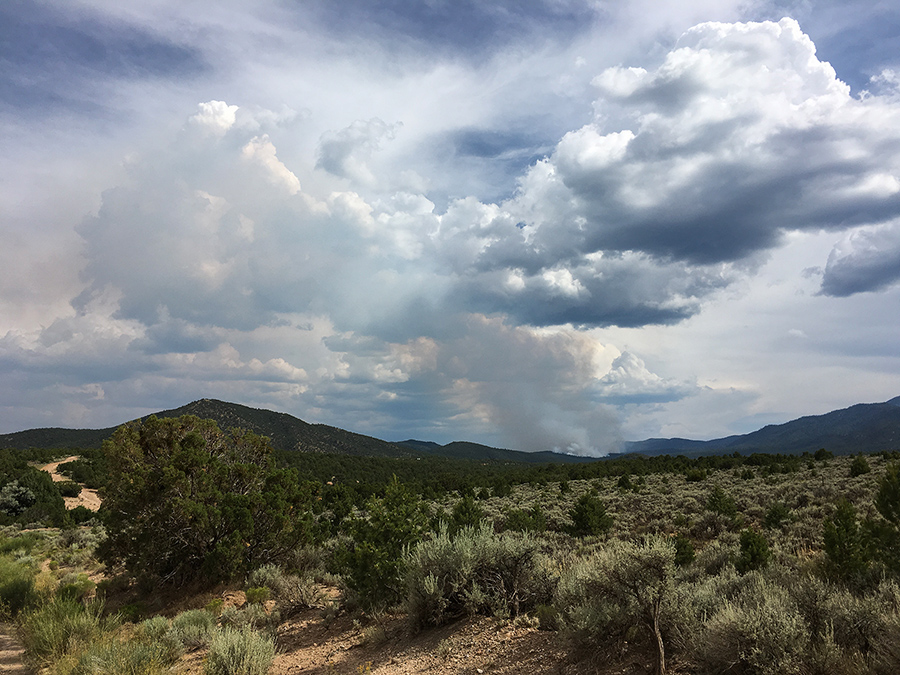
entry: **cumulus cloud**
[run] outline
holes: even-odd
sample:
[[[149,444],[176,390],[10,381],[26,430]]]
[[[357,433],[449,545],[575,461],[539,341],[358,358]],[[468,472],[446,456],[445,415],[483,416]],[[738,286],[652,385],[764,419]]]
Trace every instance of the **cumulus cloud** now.
[[[881,290],[900,281],[900,221],[895,221],[881,226],[857,229],[845,236],[834,248],[830,254],[825,268],[822,284],[822,292],[827,295],[844,297],[860,292]]]
[[[675,401],[696,392],[696,385],[665,379],[647,369],[646,365],[641,358],[628,352],[624,352],[612,362],[609,370],[596,384],[602,398],[607,401],[619,405],[635,403],[657,403]]]
[[[694,27],[653,64],[627,64],[582,75],[596,93],[591,121],[572,123],[549,144],[483,117],[430,126],[375,105],[347,127],[323,133],[332,117],[321,111],[299,116],[213,100],[200,104],[174,138],[129,158],[119,179],[76,229],[83,243],[82,291],[63,315],[36,331],[12,331],[0,340],[0,358],[8,371],[54,386],[86,407],[93,401],[166,399],[239,393],[243,402],[279,406],[314,419],[379,434],[400,428],[447,440],[468,435],[521,449],[597,454],[619,447],[622,431],[612,409],[692,400],[698,389],[693,380],[650,369],[637,348],[621,351],[598,330],[682,325],[730,287],[756,272],[790,232],[845,234],[824,265],[822,292],[835,297],[884,288],[900,279],[900,109],[894,96],[876,89],[855,99],[792,19],[777,22],[735,24],[707,23]],[[530,152],[535,146],[549,149],[520,174],[514,191],[492,201],[463,189],[467,162]],[[428,193],[429,177],[415,176],[433,138],[456,139],[443,195]],[[427,81],[438,86],[448,71],[435,71]]]
[[[376,117],[367,121],[358,120],[342,130],[325,134],[320,142],[316,166],[340,177],[347,178],[365,185],[372,185],[376,183],[376,179],[368,164],[374,152],[378,150],[383,140],[391,140],[400,125],[389,125]]]

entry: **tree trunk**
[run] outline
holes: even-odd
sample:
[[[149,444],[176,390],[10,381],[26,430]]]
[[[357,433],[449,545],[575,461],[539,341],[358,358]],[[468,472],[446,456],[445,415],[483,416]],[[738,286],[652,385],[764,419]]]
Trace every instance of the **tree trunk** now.
[[[656,675],[666,675],[665,650],[663,639],[659,624],[659,620],[660,608],[656,608],[653,618],[653,630],[657,643],[658,655],[657,666]]]

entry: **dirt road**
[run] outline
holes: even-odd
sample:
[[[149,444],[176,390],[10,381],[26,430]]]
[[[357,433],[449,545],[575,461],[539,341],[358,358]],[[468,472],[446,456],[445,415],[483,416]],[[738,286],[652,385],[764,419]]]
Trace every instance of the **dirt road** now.
[[[65,497],[64,500],[67,509],[72,509],[80,505],[84,506],[90,510],[95,511],[100,507],[101,502],[96,490],[94,490],[83,487],[81,492],[78,497]],[[79,459],[79,456],[71,456],[42,466],[41,470],[48,472],[54,482],[59,482],[69,480],[68,478],[58,473],[58,465]]]

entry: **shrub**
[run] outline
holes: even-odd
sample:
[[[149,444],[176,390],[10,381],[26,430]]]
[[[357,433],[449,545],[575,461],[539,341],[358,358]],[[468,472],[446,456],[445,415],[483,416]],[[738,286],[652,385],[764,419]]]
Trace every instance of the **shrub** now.
[[[80,658],[71,675],[162,675],[169,672],[169,667],[179,658],[180,650],[173,651],[165,641],[152,642],[132,640],[134,641],[107,641],[91,645]]]
[[[710,493],[707,499],[706,505],[706,509],[711,512],[719,514],[728,518],[734,518],[737,513],[737,507],[733,498],[726,493],[721,486],[716,485]]]
[[[622,490],[627,491],[631,491],[635,490],[635,486],[632,482],[628,474],[624,474],[620,476],[617,482],[617,487]]]
[[[600,535],[606,533],[612,526],[613,522],[612,517],[608,515],[603,502],[592,494],[587,493],[580,496],[569,513],[572,522],[571,531],[574,536]]]
[[[707,472],[702,469],[690,469],[685,472],[685,478],[687,482],[699,482],[705,480],[707,477]]]
[[[14,562],[6,558],[0,558],[0,613],[15,619],[22,611],[34,605],[38,599],[33,572],[25,566]]]
[[[432,539],[420,543],[409,552],[406,559],[407,610],[413,626],[438,625],[465,614],[482,614],[505,617],[516,615],[549,600],[551,592],[549,578],[540,561],[537,543],[530,536],[508,532],[495,534],[488,523],[476,528],[465,528],[452,538],[445,527]]]
[[[154,586],[160,583],[179,584],[195,581],[211,584],[246,572],[266,562],[275,562],[308,537],[311,530],[311,495],[301,487],[295,471],[275,468],[267,440],[248,432],[221,432],[213,421],[189,416],[161,419],[152,416],[140,422],[122,426],[103,445],[110,469],[102,508],[108,537],[98,550],[101,560],[111,566],[122,563],[133,576],[141,577]]]
[[[539,504],[534,504],[529,510],[519,509],[510,509],[506,511],[503,526],[505,530],[524,532],[530,531],[537,532],[544,532],[547,528],[547,519]]]
[[[869,464],[863,455],[857,455],[851,463],[849,473],[850,477],[857,477],[865,474],[871,471]]]
[[[56,597],[27,615],[22,623],[20,632],[27,658],[40,665],[46,665],[58,660],[65,655],[74,653],[101,639],[118,626],[118,620],[115,616],[103,617],[103,604],[99,602],[85,604],[69,599]]]
[[[196,609],[185,611],[177,615],[172,621],[168,635],[188,650],[198,649],[209,644],[212,635],[215,629],[216,621],[212,614],[205,610]]]
[[[760,675],[787,675],[801,672],[810,637],[802,617],[786,591],[759,578],[732,602],[726,603],[710,619],[691,643],[693,659],[701,673],[754,673]]]
[[[135,628],[135,637],[140,640],[152,642],[161,640],[169,630],[170,626],[169,620],[163,616],[155,616],[144,620]]]
[[[484,517],[484,512],[471,495],[466,495],[455,504],[450,515],[449,528],[451,534],[455,534],[463,528],[477,526]]]
[[[686,536],[679,534],[672,539],[675,550],[675,554],[674,561],[677,566],[682,567],[689,565],[695,560],[695,549],[691,540]]]
[[[70,573],[61,579],[57,593],[58,597],[81,601],[88,597],[96,588],[96,584],[88,578],[87,574],[83,573]]]
[[[69,516],[75,524],[82,524],[96,517],[97,514],[93,511],[82,505],[79,505],[68,511]]]
[[[348,528],[353,543],[337,552],[336,559],[343,573],[345,584],[365,608],[394,604],[403,597],[403,549],[418,541],[426,530],[429,519],[426,506],[409,489],[394,478],[387,488],[383,498],[372,497],[367,503],[367,517],[358,517],[349,521]]]
[[[823,527],[823,535],[826,573],[833,578],[848,581],[861,575],[868,568],[869,561],[863,534],[857,521],[856,511],[852,504],[844,498],[838,502],[834,515],[825,520]]]
[[[592,557],[574,566],[560,580],[555,603],[563,633],[580,642],[601,646],[620,640],[624,640],[630,630],[646,626],[657,654],[657,671],[664,674],[666,667],[665,650],[661,620],[664,607],[674,597],[675,547],[669,540],[659,537],[650,537],[641,544],[617,541],[605,547]]]
[[[73,481],[59,481],[54,484],[62,497],[68,497],[73,498],[79,496],[82,490],[82,486],[78,483]]]
[[[293,616],[305,609],[315,607],[320,605],[324,596],[322,591],[312,579],[288,574],[275,592],[276,610],[284,620]]]
[[[274,636],[280,621],[280,614],[276,611],[269,613],[259,604],[249,604],[241,608],[231,606],[225,609],[219,616],[219,621],[222,625],[238,630],[249,628],[260,630]]]
[[[274,641],[249,628],[238,630],[226,627],[214,633],[210,645],[209,653],[204,672],[208,675],[266,675],[274,658],[275,650]]]
[[[784,503],[779,501],[771,503],[766,512],[763,522],[764,527],[771,529],[779,528],[782,524],[790,518],[790,511]]]
[[[765,538],[762,534],[751,528],[742,531],[740,537],[740,552],[735,564],[738,571],[742,574],[765,567],[769,562],[771,558],[771,551]]]
[[[270,589],[264,586],[249,588],[245,591],[245,596],[248,603],[261,605],[268,601],[270,596]]]
[[[879,484],[879,489],[875,499],[875,505],[883,520],[879,521],[867,521],[866,527],[871,537],[876,555],[888,571],[895,575],[900,576],[900,464],[893,462],[887,466]]]

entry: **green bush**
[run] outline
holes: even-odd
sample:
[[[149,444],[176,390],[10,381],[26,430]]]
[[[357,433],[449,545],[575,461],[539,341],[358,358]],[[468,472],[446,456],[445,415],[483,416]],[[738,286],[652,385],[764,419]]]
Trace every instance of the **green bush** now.
[[[450,514],[449,527],[450,533],[453,535],[465,527],[474,527],[478,525],[484,517],[484,512],[471,495],[466,495],[455,504]]]
[[[33,662],[41,666],[50,664],[69,654],[73,654],[100,640],[111,632],[119,625],[117,616],[104,616],[102,602],[95,602],[86,604],[70,599],[56,597],[26,615],[21,624],[20,633],[27,657]]]
[[[97,513],[82,505],[78,505],[68,511],[69,516],[76,525],[85,523],[96,517]]]
[[[172,620],[168,635],[188,650],[194,650],[208,645],[216,626],[216,621],[214,616],[205,610],[195,609],[182,612]]]
[[[132,640],[133,641],[106,641],[91,645],[81,656],[71,675],[161,675],[170,672],[170,666],[180,657],[180,650],[173,651],[170,645],[164,641],[152,642]]]
[[[70,573],[61,579],[59,584],[57,595],[62,598],[81,601],[88,597],[96,588],[96,584],[88,578],[87,574],[83,573]]]
[[[108,536],[97,551],[102,561],[111,566],[123,564],[131,575],[144,579],[148,586],[194,582],[210,584],[236,577],[268,562],[276,562],[311,535],[311,494],[299,481],[295,470],[276,469],[267,440],[248,432],[221,432],[214,422],[190,416],[162,419],[151,416],[143,421],[121,426],[103,446],[109,464],[109,477],[104,496],[103,509]]]
[[[528,535],[509,532],[495,534],[489,524],[485,523],[477,528],[465,528],[452,537],[445,527],[432,539],[418,543],[406,557],[407,610],[413,626],[439,625],[465,614],[481,614],[504,617],[515,616],[549,600],[551,593],[550,578],[542,566],[537,542]]]
[[[547,528],[547,521],[546,516],[541,508],[539,504],[534,504],[529,510],[519,509],[516,508],[507,510],[504,515],[503,527],[505,530],[523,532],[544,532]]]
[[[807,627],[795,604],[784,590],[757,577],[734,601],[725,603],[705,624],[700,632],[690,642],[694,663],[700,673],[751,673],[761,675],[789,675],[802,672],[810,639]]]
[[[753,570],[759,569],[768,565],[771,558],[771,551],[765,538],[762,534],[753,529],[749,528],[742,531],[740,537],[740,552],[735,564],[737,570],[743,574]]]
[[[674,560],[675,564],[681,567],[687,566],[693,562],[695,558],[695,549],[692,541],[686,536],[679,534],[672,539],[675,550],[675,556]]]
[[[661,620],[667,605],[675,598],[675,546],[666,538],[652,537],[640,544],[616,541],[606,546],[592,557],[574,566],[563,575],[558,586],[555,605],[564,634],[586,644],[609,647],[612,642],[625,640],[631,630],[645,628],[657,654],[658,672],[666,672],[664,629]]]
[[[245,595],[247,602],[251,604],[257,604],[261,605],[268,601],[270,596],[270,589],[264,586],[247,588]]]
[[[205,665],[205,674],[210,675],[266,675],[274,659],[275,649],[274,641],[249,628],[238,630],[227,627],[215,632],[210,643],[209,655]]]
[[[849,473],[851,477],[857,477],[869,473],[871,469],[868,462],[863,455],[857,455],[851,463]]]
[[[74,498],[79,496],[82,490],[82,486],[78,483],[73,481],[59,481],[54,484],[62,497]]]
[[[716,485],[708,496],[706,504],[706,509],[711,512],[719,514],[728,518],[734,518],[737,513],[737,507],[733,498],[725,492],[721,486]]]
[[[161,641],[170,628],[170,622],[165,616],[154,616],[140,622],[135,629],[135,637],[137,639],[149,642]]]
[[[782,524],[790,519],[790,511],[783,502],[777,501],[768,506],[763,522],[764,527],[770,529],[780,528]]]
[[[16,536],[7,538],[5,537],[0,538],[0,554],[7,554],[22,551],[26,553],[31,553],[36,546],[44,540],[40,534],[31,532],[26,532]]]
[[[336,553],[336,560],[344,576],[344,581],[351,592],[364,607],[389,606],[399,601],[403,596],[403,549],[417,542],[426,531],[429,521],[428,509],[420,499],[395,478],[388,486],[383,498],[371,497],[366,504],[367,515],[354,518],[348,521],[348,531],[352,540],[349,546],[341,549]]]
[[[0,556],[0,613],[11,618],[16,618],[20,612],[33,606],[38,601],[38,595],[34,586],[34,574],[32,570],[25,566]]]
[[[572,522],[571,531],[574,536],[594,536],[603,534],[609,531],[613,523],[612,517],[607,514],[605,506],[599,498],[589,493],[586,493],[580,496],[569,513]]]
[[[856,510],[850,502],[842,498],[838,503],[834,514],[825,520],[823,527],[823,537],[826,573],[832,578],[847,581],[859,578],[869,566],[869,556],[864,534],[857,521]]]

